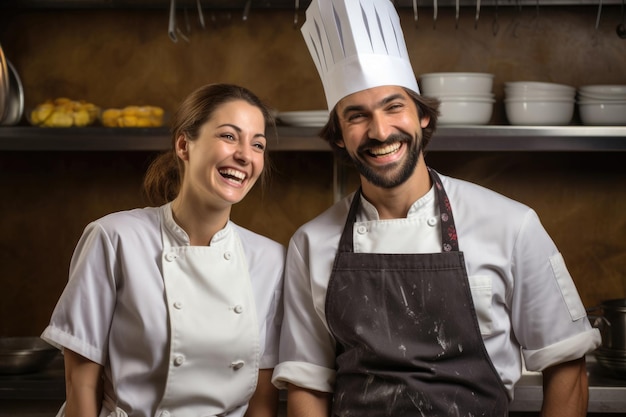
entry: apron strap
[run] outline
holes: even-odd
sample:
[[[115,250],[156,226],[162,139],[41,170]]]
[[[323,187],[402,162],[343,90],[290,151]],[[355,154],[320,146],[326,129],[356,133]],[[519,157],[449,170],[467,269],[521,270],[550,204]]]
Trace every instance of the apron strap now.
[[[433,169],[428,168],[429,173],[435,187],[439,209],[441,226],[440,230],[442,239],[442,252],[458,252],[459,248],[457,234],[451,206],[449,199],[445,191],[439,176]]]
[[[434,184],[439,210],[441,228],[440,229],[442,241],[442,252],[458,252],[459,248],[455,224],[450,202],[441,182],[439,175],[432,169],[428,168],[429,175]],[[360,200],[362,192],[360,186],[355,193],[350,207],[341,237],[338,249],[338,253],[353,253],[353,227],[360,204]]]

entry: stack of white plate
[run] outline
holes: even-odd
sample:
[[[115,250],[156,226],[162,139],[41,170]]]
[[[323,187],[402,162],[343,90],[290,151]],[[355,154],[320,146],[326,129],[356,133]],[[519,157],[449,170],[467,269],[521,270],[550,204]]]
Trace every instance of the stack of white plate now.
[[[327,123],[329,115],[328,110],[316,110],[312,111],[302,111],[280,112],[277,114],[277,118],[284,124],[292,126],[307,127],[322,127]]]
[[[431,73],[423,74],[420,78],[420,90],[423,95],[437,98],[441,101],[438,123],[442,125],[483,125],[488,124],[492,116],[495,99],[492,91],[494,74],[484,73],[456,72],[445,72],[440,73]]]
[[[578,103],[579,111],[582,123],[586,125],[626,125],[626,85],[591,85],[580,87],[578,91]]]
[[[505,82],[505,111],[510,124],[515,125],[566,125],[571,122],[574,112],[576,89],[571,86],[560,84],[544,82],[517,81],[517,82]]]

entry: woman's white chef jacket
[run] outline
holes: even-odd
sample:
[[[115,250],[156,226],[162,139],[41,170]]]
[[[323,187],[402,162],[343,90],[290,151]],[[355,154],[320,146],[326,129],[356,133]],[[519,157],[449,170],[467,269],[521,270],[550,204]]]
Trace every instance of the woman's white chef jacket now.
[[[600,344],[600,331],[591,327],[586,317],[586,312],[560,254],[532,209],[480,186],[441,175],[442,181],[451,203],[460,249],[464,253],[473,299],[486,349],[511,397],[514,383],[520,378],[522,367],[520,350],[528,370],[539,371],[553,364],[579,358]],[[352,194],[297,230],[289,244],[285,271],[284,302],[285,307],[280,346],[280,364],[274,369],[273,383],[282,389],[289,383],[324,392],[332,392],[334,379],[335,343],[329,331],[325,317],[326,290],[337,248],[352,198]],[[441,252],[441,240],[434,188],[429,193],[414,203],[405,219],[379,220],[376,209],[364,199],[354,227],[354,251],[364,253],[428,253]]]
[[[80,239],[71,262],[69,281],[52,315],[50,325],[43,331],[42,338],[60,348],[70,349],[103,366],[105,371],[104,404],[100,415],[183,417],[217,415],[243,416],[256,386],[259,368],[273,368],[277,362],[279,329],[282,312],[281,298],[284,249],[282,245],[229,222],[206,247],[190,246],[187,234],[173,221],[170,203],[161,207],[138,209],[111,214],[89,224]],[[196,263],[178,263],[186,258],[196,258]],[[189,267],[200,269],[203,274],[190,272]]]

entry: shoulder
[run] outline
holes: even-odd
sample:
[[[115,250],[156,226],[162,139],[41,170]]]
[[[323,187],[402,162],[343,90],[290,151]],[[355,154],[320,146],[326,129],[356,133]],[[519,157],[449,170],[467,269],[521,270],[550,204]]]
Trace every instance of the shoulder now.
[[[468,181],[440,175],[445,190],[450,200],[454,212],[470,212],[480,216],[489,216],[494,219],[515,217],[524,218],[532,209],[528,206],[522,203],[497,192],[480,185]]]
[[[239,237],[244,247],[244,250],[248,253],[252,252],[261,254],[265,256],[271,255],[275,257],[284,257],[285,249],[283,245],[267,237],[257,233],[231,222],[231,223]]]
[[[99,231],[106,234],[112,239],[130,238],[134,237],[137,239],[145,239],[156,233],[160,234],[160,227],[161,221],[160,208],[154,207],[148,207],[122,211],[111,213],[92,222],[86,227],[86,231],[91,230],[95,232]]]
[[[312,248],[319,253],[323,252],[326,247],[332,248],[336,247],[344,227],[351,203],[354,197],[354,192],[339,201],[311,220],[300,226],[293,235],[291,239],[290,245],[298,247],[301,252],[307,252]]]

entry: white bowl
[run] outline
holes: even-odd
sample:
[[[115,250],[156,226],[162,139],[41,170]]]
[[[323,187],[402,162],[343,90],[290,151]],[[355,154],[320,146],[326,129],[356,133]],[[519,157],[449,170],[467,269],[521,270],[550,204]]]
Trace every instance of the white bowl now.
[[[460,95],[477,94],[483,94],[492,93],[494,74],[486,73],[458,72],[442,72],[440,73],[429,73],[421,75],[420,80],[420,86],[422,94],[430,96],[437,96],[437,94],[456,94]]]
[[[438,121],[438,125],[483,125],[488,124],[491,119],[493,111],[493,107],[495,100],[491,99],[474,100],[458,99],[442,100],[440,106],[440,114]]]
[[[559,92],[575,94],[576,88],[568,85],[553,83],[545,82],[523,81],[516,81],[514,82],[505,82],[505,89],[512,92],[526,92],[531,91],[536,92],[540,91],[547,92]]]
[[[506,114],[510,124],[515,125],[538,125],[549,126],[566,125],[570,123],[572,119],[574,111],[574,100],[548,100],[544,99],[540,100],[522,99],[524,100],[510,99],[504,100]]]
[[[626,101],[621,102],[599,103],[581,102],[578,103],[579,112],[581,120],[584,125],[626,125]]]
[[[466,94],[450,93],[439,93],[433,97],[435,97],[441,100],[471,101],[478,100],[476,101],[489,100],[495,100],[495,93],[470,94],[464,93]]]
[[[626,100],[626,94],[611,94],[593,93],[579,92],[577,96],[581,99],[587,99],[601,101],[622,101]]]
[[[579,87],[579,92],[583,93],[598,94],[604,96],[615,96],[613,95],[622,96],[626,96],[626,85],[590,85]]]
[[[576,97],[575,91],[571,92],[540,90],[533,91],[533,90],[526,91],[516,90],[510,90],[505,87],[505,97],[508,98],[523,99],[527,98],[532,99],[539,99],[543,100],[547,99],[554,100],[572,100]]]

